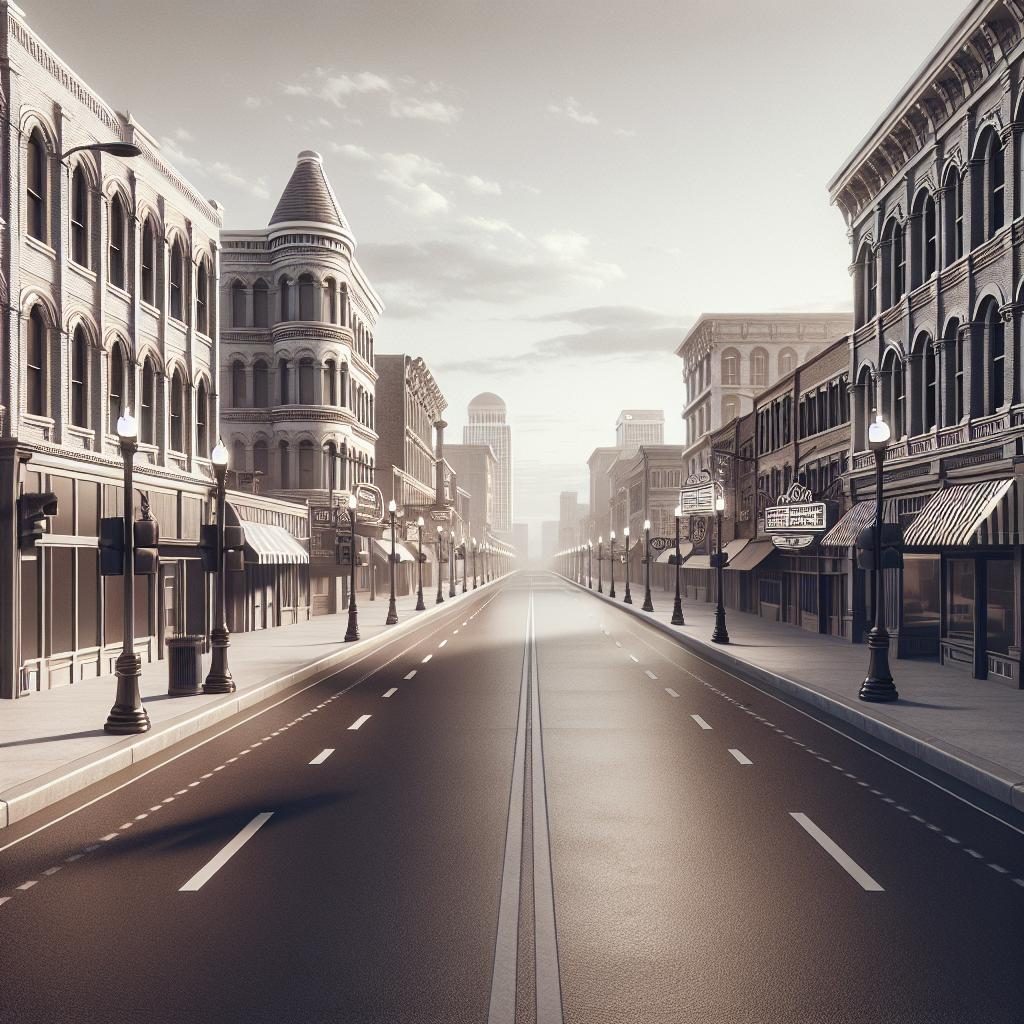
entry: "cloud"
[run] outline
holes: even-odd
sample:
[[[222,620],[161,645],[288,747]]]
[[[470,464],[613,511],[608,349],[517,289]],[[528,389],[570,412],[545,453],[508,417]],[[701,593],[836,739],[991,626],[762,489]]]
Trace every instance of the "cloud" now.
[[[485,180],[476,175],[470,175],[463,178],[469,190],[479,195],[501,195],[502,191],[502,187],[499,183]]]
[[[525,235],[508,222],[504,220],[479,216],[468,216],[462,218],[460,222],[463,226],[492,234],[507,233],[518,239],[525,239]]]
[[[545,323],[569,323],[585,327],[613,327],[632,326],[653,327],[679,324],[686,318],[665,314],[640,307],[621,305],[606,305],[555,312],[532,318],[532,322]]]
[[[397,118],[430,121],[445,124],[454,124],[460,117],[462,112],[460,108],[443,102],[439,100],[427,100],[419,98],[397,96],[391,99],[390,112],[392,117]]]
[[[574,231],[546,233],[540,240],[545,249],[561,259],[568,260],[575,260],[584,255],[589,245],[589,240],[586,236]]]
[[[572,97],[568,97],[563,104],[549,104],[547,108],[548,112],[556,115],[563,116],[577,123],[585,125],[596,126],[600,123],[598,118],[594,114],[583,112],[577,100]]]
[[[179,142],[189,143],[195,141],[195,137],[186,129],[183,127],[177,127],[173,133],[173,139]]]
[[[426,217],[441,213],[447,212],[450,207],[449,199],[423,182],[410,186],[401,186],[404,198],[393,196],[388,197],[389,201],[396,206],[417,217]]]
[[[256,110],[261,108],[264,102],[261,98],[254,96],[246,96],[243,102],[244,108],[251,110]]]
[[[172,163],[208,179],[216,180],[260,199],[266,199],[270,197],[265,178],[248,179],[226,162],[205,160],[189,155],[178,144],[185,140],[182,135],[193,141],[192,136],[181,128],[171,137],[159,139],[162,151]]]
[[[285,84],[283,90],[285,95],[290,96],[319,98],[338,107],[345,107],[350,97],[370,93],[391,93],[393,88],[390,82],[384,77],[371,72],[361,72],[354,74],[332,74],[321,68],[317,68],[302,77],[300,81]]]

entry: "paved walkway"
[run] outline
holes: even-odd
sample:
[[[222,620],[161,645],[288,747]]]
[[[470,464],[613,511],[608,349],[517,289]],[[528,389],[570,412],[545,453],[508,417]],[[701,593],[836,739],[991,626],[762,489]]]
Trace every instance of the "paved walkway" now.
[[[685,627],[670,625],[673,594],[657,590],[652,593],[653,613],[643,613],[643,585],[631,584],[634,605],[622,604],[622,583],[617,581],[617,605],[655,622],[662,629],[716,664],[810,703],[911,754],[998,799],[1024,810],[1024,692],[995,682],[974,679],[969,675],[931,661],[890,659],[890,667],[901,699],[894,704],[875,704],[859,701],[857,694],[868,665],[868,648],[833,637],[811,633],[790,625],[773,623],[754,615],[727,610],[727,623],[731,641],[727,647],[710,643],[714,622],[714,604],[683,601]]]
[[[386,595],[371,602],[362,594],[358,595],[361,641],[344,644],[347,613],[317,617],[301,624],[232,635],[229,660],[238,692],[226,695],[168,696],[167,659],[142,665],[141,694],[152,724],[150,732],[137,736],[113,736],[102,729],[115,696],[116,677],[107,675],[12,701],[0,701],[0,829],[78,790],[305,679],[312,679],[366,650],[366,642],[390,630],[402,630],[435,608],[449,608],[451,599],[435,607],[433,593],[427,593],[425,612],[415,612],[415,594],[397,599],[399,625],[384,626],[388,603]],[[204,657],[204,676],[209,667],[210,655]],[[460,586],[456,601],[463,599]]]

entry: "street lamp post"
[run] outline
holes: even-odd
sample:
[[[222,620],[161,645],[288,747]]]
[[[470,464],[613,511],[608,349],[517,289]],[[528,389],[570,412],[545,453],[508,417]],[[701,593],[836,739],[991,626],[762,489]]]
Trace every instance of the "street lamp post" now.
[[[456,595],[455,581],[456,575],[456,558],[455,537],[454,530],[451,530],[449,534],[449,598],[454,598]]]
[[[674,513],[675,517],[675,592],[671,625],[685,625],[681,602],[680,581],[681,562],[680,551],[680,522],[682,511],[681,506],[677,506]]]
[[[140,687],[141,660],[134,650],[134,608],[133,459],[138,447],[136,421],[128,408],[117,421],[117,430],[123,463],[124,487],[123,513],[124,523],[123,604],[123,647],[115,665],[117,680],[115,702],[104,725],[105,732],[117,734],[132,734],[148,731],[150,727],[148,712],[142,705]]]
[[[396,571],[396,539],[395,535],[396,525],[396,514],[397,508],[396,503],[392,498],[388,507],[391,531],[391,548],[389,568],[390,596],[386,624],[390,625],[395,624],[399,621],[397,612],[395,591],[396,587],[395,575]]]
[[[610,580],[609,597],[613,599],[616,597],[614,573],[615,559],[615,543],[616,535],[614,530],[610,530]]]
[[[477,568],[477,542],[476,538],[472,538],[472,558],[474,574],[474,578],[473,589],[477,589],[478,585]]]
[[[593,545],[592,541],[588,541],[588,588],[593,590]]]
[[[466,539],[463,535],[463,539],[461,544],[463,568],[461,593],[467,593],[468,550],[466,544]]]
[[[443,564],[442,557],[443,529],[439,524],[436,529],[437,535],[437,592],[435,604],[443,603],[444,599],[442,589],[442,568]]]
[[[203,685],[203,692],[209,694],[227,693],[235,691],[236,687],[228,665],[228,650],[230,642],[226,619],[225,561],[224,556],[226,502],[225,484],[228,461],[228,451],[222,440],[219,439],[211,454],[211,460],[216,480],[216,543],[215,612],[216,622],[210,633],[212,653],[211,667]]]
[[[724,495],[718,494],[715,499],[715,506],[717,530],[717,565],[716,569],[717,587],[717,597],[715,619],[715,625],[711,639],[714,643],[723,644],[728,644],[730,640],[726,625],[726,618],[723,597],[723,584],[724,578],[722,548],[722,516],[725,506]]]
[[[420,611],[425,610],[425,604],[423,598],[423,585],[422,576],[423,554],[423,542],[422,535],[424,524],[424,520],[422,516],[417,518],[418,537],[417,580],[417,602],[415,610]]]
[[[347,503],[350,518],[351,528],[350,575],[350,587],[347,629],[344,638],[345,642],[358,641],[360,637],[358,625],[358,616],[356,596],[356,511],[357,501],[354,494],[350,494]]]
[[[868,635],[869,661],[868,673],[859,691],[859,699],[872,702],[891,702],[899,699],[898,691],[894,685],[888,661],[889,637],[884,618],[884,581],[882,565],[883,474],[884,455],[890,436],[890,428],[881,415],[876,413],[876,419],[868,428],[868,444],[874,455],[875,465],[875,517],[874,536],[875,618],[874,624]]]
[[[649,612],[653,612],[653,607],[650,582],[651,574],[650,541],[650,520],[644,520],[644,541],[645,595],[642,610]]]
[[[603,536],[599,536],[598,549],[598,592],[599,594],[603,593],[602,571],[603,551]]]
[[[624,543],[625,547],[625,583],[624,604],[633,604],[630,589],[630,565],[629,561],[630,553],[630,545],[629,541],[630,531],[627,525],[623,530]]]

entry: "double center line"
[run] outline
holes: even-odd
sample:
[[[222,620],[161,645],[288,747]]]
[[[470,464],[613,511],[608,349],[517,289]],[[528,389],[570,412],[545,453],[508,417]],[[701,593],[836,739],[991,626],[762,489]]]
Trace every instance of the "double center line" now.
[[[530,797],[531,801],[533,904],[536,1006],[536,1024],[563,1024],[546,792],[533,593],[531,589],[527,614],[526,633],[500,900],[488,1024],[515,1024],[519,966],[518,959],[523,859],[524,815],[527,796],[527,745],[530,749]]]

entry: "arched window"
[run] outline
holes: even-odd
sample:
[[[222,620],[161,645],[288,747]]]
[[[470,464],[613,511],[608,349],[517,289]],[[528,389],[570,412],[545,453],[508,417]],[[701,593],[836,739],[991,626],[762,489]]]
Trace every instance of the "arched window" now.
[[[171,265],[169,278],[170,302],[170,316],[179,321],[184,321],[184,282],[185,278],[184,255],[180,241],[176,238],[172,245],[170,256]]]
[[[209,458],[212,448],[208,431],[209,400],[207,387],[205,381],[201,380],[197,388],[195,417],[196,423],[196,441],[197,451],[202,458]]]
[[[245,406],[245,367],[241,360],[234,360],[231,365],[232,397],[233,406],[236,408],[241,408]]]
[[[324,480],[328,488],[333,490],[338,488],[338,475],[337,470],[338,456],[338,452],[336,443],[332,441],[325,444],[323,448],[324,462]]]
[[[349,372],[348,363],[343,363],[341,367],[340,394],[340,406],[351,408],[351,401]]]
[[[200,259],[197,270],[196,285],[196,329],[200,334],[209,335],[209,276],[206,256]]]
[[[46,219],[46,207],[48,195],[47,182],[47,152],[42,133],[37,126],[30,134],[27,145],[27,229],[30,236],[42,242],[47,242]]]
[[[958,423],[962,420],[966,413],[965,376],[964,372],[965,356],[965,341],[958,321],[953,319],[947,327],[946,337],[953,342],[952,348],[956,351],[953,355],[954,379],[953,411],[954,415],[953,423]]]
[[[286,321],[291,318],[290,311],[290,283],[287,277],[282,277],[279,281],[280,306],[279,317],[279,321]]]
[[[740,384],[740,353],[734,348],[728,348],[723,351],[721,355],[721,384],[733,386]]]
[[[375,426],[375,409],[374,396],[369,394],[368,399],[368,424],[372,430]]]
[[[779,376],[783,376],[793,372],[796,368],[797,358],[795,350],[787,347],[779,351],[778,360]]]
[[[315,455],[313,441],[303,440],[299,446],[299,487],[303,489],[312,489],[315,485]]]
[[[260,439],[255,442],[253,446],[253,472],[261,474],[265,476],[269,471],[269,464],[268,447],[265,440]]]
[[[246,466],[246,449],[244,441],[237,439],[233,442],[232,449],[232,467],[236,473],[245,472]]]
[[[311,405],[315,402],[314,389],[314,363],[312,358],[303,358],[299,364],[299,405]]]
[[[246,326],[246,296],[245,287],[243,283],[239,281],[234,281],[231,287],[232,326],[236,328],[241,328]]]
[[[287,489],[291,487],[290,476],[290,457],[289,446],[287,441],[282,440],[279,444],[279,472],[280,488]]]
[[[310,321],[316,319],[314,306],[315,284],[313,278],[310,274],[303,274],[298,278],[299,300],[299,319],[303,321]]]
[[[979,403],[977,409],[972,408],[972,415],[981,410],[988,415],[995,414],[1003,403],[1005,379],[1005,338],[1004,325],[997,302],[993,299],[987,299],[985,305],[983,314],[984,346],[984,357],[990,370],[988,394],[983,396],[984,401]],[[979,369],[975,376],[982,377],[980,370],[982,364],[974,363]]]
[[[170,420],[171,448],[177,452],[184,452],[187,433],[187,407],[186,392],[187,386],[181,368],[176,368],[173,373],[171,385],[171,399]]]
[[[115,341],[111,349],[109,378],[108,383],[108,416],[107,431],[112,434],[116,433],[117,421],[129,403],[129,396],[127,370],[127,362],[122,345],[119,341]]]
[[[47,393],[48,377],[47,354],[47,328],[41,307],[37,305],[32,310],[29,317],[27,335],[27,385],[26,408],[29,415],[46,416],[48,410]]]
[[[253,406],[257,408],[264,408],[269,406],[269,376],[267,363],[259,359],[253,366]]]
[[[957,166],[950,166],[944,178],[944,188],[948,191],[945,206],[945,265],[947,266],[964,255],[964,194],[962,177]]]
[[[870,422],[870,413],[875,404],[871,369],[864,365],[858,374],[854,412],[853,438],[855,451],[863,451],[867,449],[867,429]]]
[[[82,326],[78,325],[72,334],[70,359],[71,381],[71,424],[84,428],[88,426],[88,375],[90,348],[86,332]]]
[[[88,266],[89,218],[89,185],[84,169],[80,163],[73,172],[71,186],[71,259],[80,266]]]
[[[928,281],[937,269],[937,224],[935,200],[928,190],[922,190],[916,198],[913,209],[914,215],[913,223],[915,232],[913,261],[911,271],[911,287],[915,288]]]
[[[326,300],[327,318],[331,324],[337,324],[337,284],[334,278],[329,277],[324,280],[324,288]]]
[[[265,328],[269,326],[269,297],[268,284],[260,278],[253,286],[253,326],[260,328]]]
[[[278,364],[279,388],[279,402],[281,406],[290,404],[290,367],[288,361],[282,358]]]
[[[887,222],[882,240],[888,243],[883,250],[887,261],[886,272],[886,282],[887,292],[883,297],[884,308],[891,308],[905,293],[905,272],[906,266],[903,228],[894,217]]]
[[[339,291],[339,324],[344,327],[349,325],[349,309],[347,283],[342,282]]]
[[[722,423],[726,424],[739,415],[739,401],[737,396],[733,395],[727,395],[722,398],[722,408],[721,415]]]
[[[768,353],[764,348],[758,347],[751,352],[751,383],[754,386],[765,387],[768,385]]]
[[[155,422],[156,396],[156,372],[154,364],[150,357],[146,357],[143,364],[142,373],[142,388],[140,408],[140,441],[147,444],[156,444]]]
[[[119,288],[124,289],[126,278],[126,217],[124,203],[119,193],[115,193],[110,202],[109,235],[108,244],[108,279],[110,283]]]
[[[325,364],[325,374],[326,386],[323,391],[326,397],[326,404],[333,406],[337,406],[337,367],[334,359],[328,359]]]
[[[905,435],[905,387],[904,364],[896,350],[890,347],[884,355],[882,363],[882,413],[889,421],[893,440],[897,440]]]
[[[994,129],[989,129],[985,152],[985,171],[987,179],[988,209],[988,228],[987,237],[991,237],[1005,224],[1005,151],[1002,143]]]
[[[157,306],[156,276],[157,258],[157,242],[156,233],[152,217],[147,215],[143,223],[141,263],[141,278],[142,300],[153,306]]]
[[[857,263],[859,279],[859,285],[857,299],[859,316],[857,325],[862,325],[875,317],[877,313],[877,287],[876,256],[870,244],[866,242],[861,247]]]
[[[912,397],[911,405],[910,434],[930,431],[937,423],[937,401],[938,397],[935,356],[930,337],[926,334],[921,334],[915,343],[910,364],[911,383],[910,390]]]

